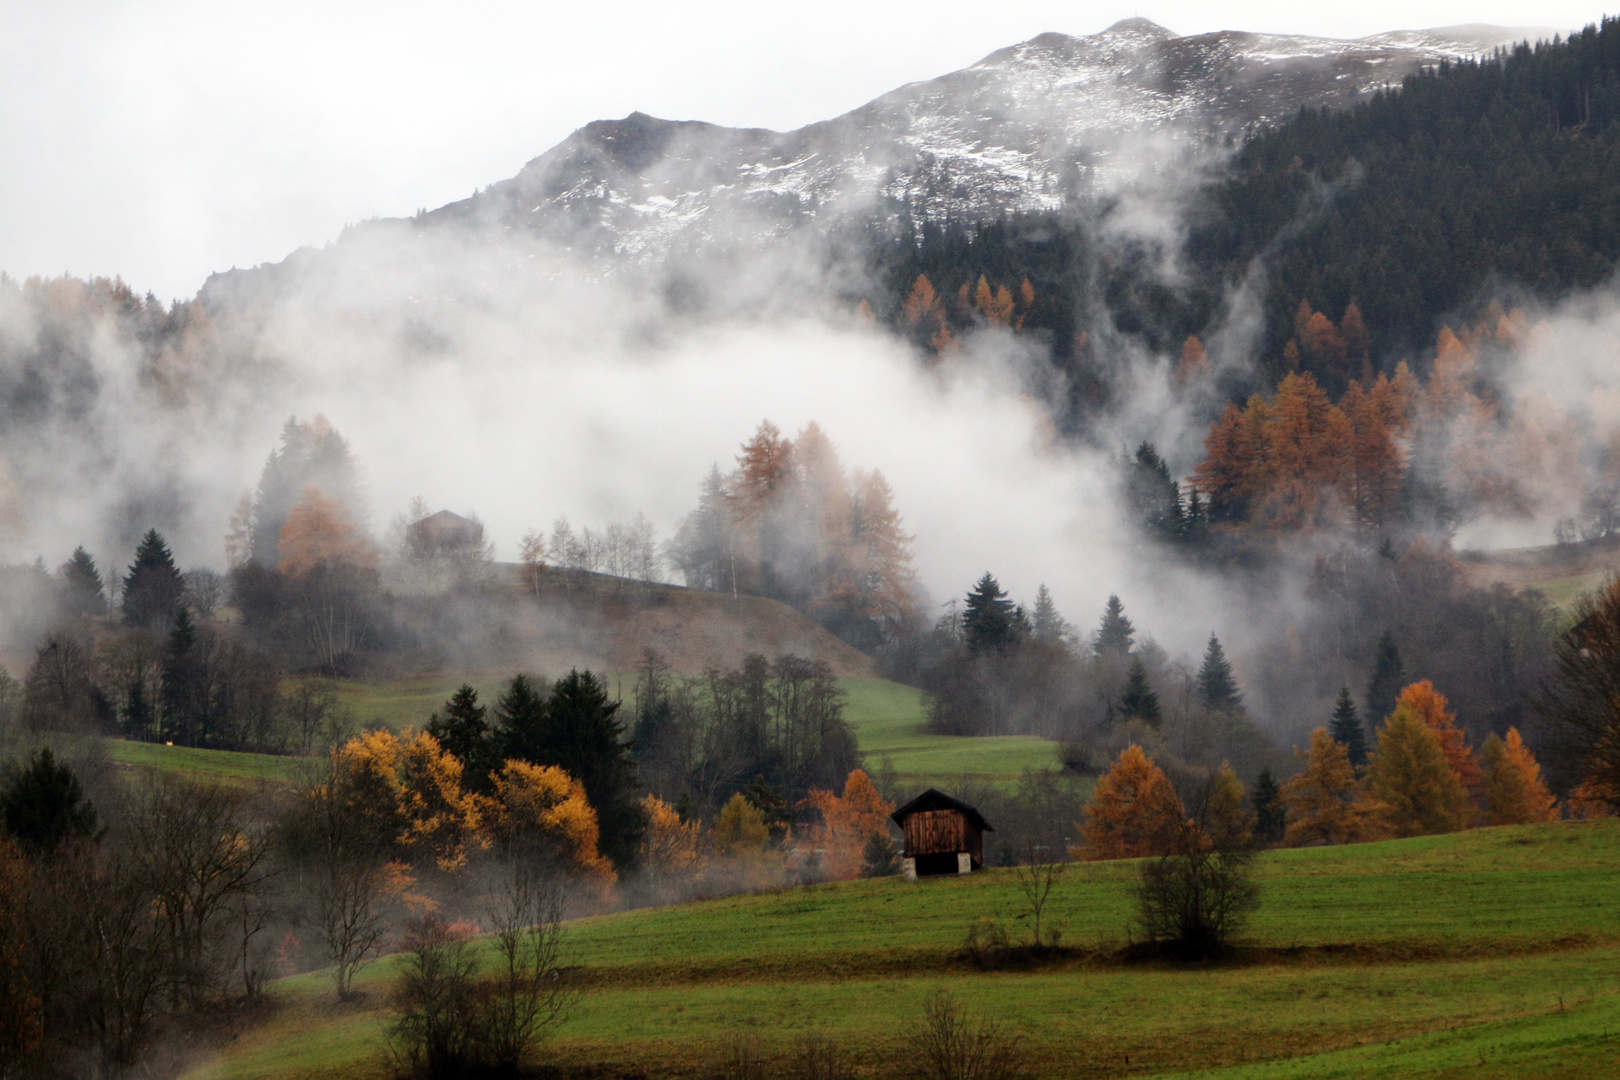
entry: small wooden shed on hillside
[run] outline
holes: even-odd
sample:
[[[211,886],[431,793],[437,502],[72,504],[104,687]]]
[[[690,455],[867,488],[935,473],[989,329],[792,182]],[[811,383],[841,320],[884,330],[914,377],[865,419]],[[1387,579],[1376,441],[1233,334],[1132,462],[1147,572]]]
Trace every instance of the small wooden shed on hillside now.
[[[983,833],[995,831],[975,808],[935,789],[931,788],[892,813],[891,817],[902,830],[904,875],[909,880],[922,876],[968,873],[983,866]]]

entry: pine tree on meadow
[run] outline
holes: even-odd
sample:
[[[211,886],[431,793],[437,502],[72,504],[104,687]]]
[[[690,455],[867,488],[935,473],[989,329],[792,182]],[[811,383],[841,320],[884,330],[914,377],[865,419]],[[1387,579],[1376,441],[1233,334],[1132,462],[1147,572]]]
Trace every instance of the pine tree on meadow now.
[[[207,706],[194,655],[198,631],[187,607],[180,607],[175,615],[163,657],[160,695],[162,730],[167,739],[184,746],[200,746],[202,733],[199,729]]]
[[[136,551],[135,558],[123,580],[123,610],[125,624],[166,631],[178,608],[183,590],[181,575],[162,535],[154,528],[145,534]]]
[[[1358,716],[1354,702],[1348,686],[1342,686],[1328,730],[1331,737],[1345,746],[1352,765],[1359,767],[1366,764],[1368,753],[1364,730]]]
[[[436,712],[427,723],[426,731],[437,740],[441,748],[462,763],[465,786],[476,789],[481,787],[493,763],[489,761],[490,727],[486,719],[487,707],[479,704],[477,690],[468,684],[462,684],[445,704],[442,717]]]
[[[1242,710],[1242,696],[1235,680],[1231,666],[1217,637],[1213,632],[1208,643],[1202,664],[1197,676],[1197,686],[1199,699],[1206,708],[1212,711],[1236,713]]]
[[[1281,795],[1281,790],[1274,777],[1271,769],[1268,765],[1263,767],[1258,775],[1250,798],[1255,817],[1254,835],[1261,842],[1271,844],[1280,842],[1284,837],[1287,826],[1287,811]]]
[[[1376,647],[1373,671],[1367,688],[1365,713],[1367,725],[1374,728],[1383,723],[1394,710],[1399,693],[1406,683],[1404,663],[1391,631],[1386,631],[1381,637]]]
[[[1020,613],[992,575],[986,572],[967,595],[961,616],[964,639],[973,651],[1001,651],[1017,643],[1021,635]]]
[[[1510,727],[1505,738],[1491,734],[1484,743],[1485,774],[1483,784],[1487,821],[1491,825],[1521,824],[1558,820],[1557,798],[1552,795],[1541,774],[1540,766],[1515,727]]]
[[[1127,674],[1125,684],[1120,696],[1119,709],[1124,721],[1137,720],[1156,728],[1160,725],[1162,718],[1160,703],[1157,694],[1151,687],[1144,664],[1139,656],[1133,656]]]
[[[547,691],[525,675],[514,675],[495,704],[492,737],[494,753],[497,758],[543,763],[548,744],[548,720]]]
[[[1466,787],[1448,761],[1438,737],[1415,708],[1401,702],[1378,733],[1377,747],[1368,767],[1368,789],[1380,805],[1379,817],[1394,836],[1402,837],[1459,831],[1467,826],[1473,813]]]
[[[645,821],[639,798],[636,771],[617,718],[619,703],[610,700],[603,682],[589,671],[573,670],[554,684],[547,708],[544,743],[535,763],[557,765],[582,784],[591,806],[595,809],[601,830],[600,851],[622,872],[630,865],[640,848]]]
[[[1068,624],[1064,621],[1053,603],[1049,589],[1042,583],[1038,588],[1032,615],[1032,636],[1039,641],[1054,643],[1062,642],[1069,631]]]
[[[1117,595],[1111,595],[1108,599],[1099,629],[1095,635],[1093,647],[1097,656],[1124,655],[1131,650],[1133,644],[1134,628],[1131,622],[1123,613],[1123,605]]]
[[[64,588],[64,605],[69,613],[75,615],[101,615],[106,613],[107,607],[103,581],[94,560],[82,546],[76,547],[70,558],[59,570]]]

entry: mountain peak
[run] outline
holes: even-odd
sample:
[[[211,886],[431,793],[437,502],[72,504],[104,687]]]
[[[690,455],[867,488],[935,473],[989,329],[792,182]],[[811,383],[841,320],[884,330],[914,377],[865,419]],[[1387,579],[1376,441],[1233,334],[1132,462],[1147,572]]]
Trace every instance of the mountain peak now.
[[[1168,29],[1145,18],[1133,17],[1117,21],[1101,33],[1105,35],[1127,35],[1141,37],[1156,41],[1175,39],[1178,35]]]

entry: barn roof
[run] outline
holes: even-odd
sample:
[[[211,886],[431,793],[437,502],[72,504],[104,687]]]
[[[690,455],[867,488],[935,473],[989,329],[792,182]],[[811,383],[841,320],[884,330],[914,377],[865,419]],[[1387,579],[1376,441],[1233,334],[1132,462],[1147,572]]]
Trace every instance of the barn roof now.
[[[933,788],[929,788],[920,795],[892,813],[890,818],[898,824],[902,824],[904,818],[918,812],[949,809],[961,812],[980,830],[990,832],[994,830],[979,812],[973,807]]]

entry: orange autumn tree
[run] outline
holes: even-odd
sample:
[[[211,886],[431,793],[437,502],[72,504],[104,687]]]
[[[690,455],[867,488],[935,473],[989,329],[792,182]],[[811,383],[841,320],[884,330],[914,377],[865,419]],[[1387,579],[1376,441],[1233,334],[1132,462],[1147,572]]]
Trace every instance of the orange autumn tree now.
[[[1483,787],[1487,823],[1493,825],[1523,824],[1558,819],[1557,801],[1542,778],[1540,767],[1531,751],[1524,743],[1516,727],[1510,727],[1504,739],[1492,733],[1484,744],[1485,774]]]
[[[1457,727],[1455,713],[1450,710],[1448,699],[1435,689],[1431,681],[1425,679],[1411,684],[1403,689],[1397,700],[1397,708],[1405,704],[1427,725],[1434,734],[1450,766],[1471,795],[1479,791],[1482,783],[1482,774],[1477,756],[1467,744],[1465,733]]]
[[[290,512],[280,532],[278,546],[279,558],[278,569],[291,576],[302,578],[318,566],[344,566],[371,569],[377,565],[378,553],[376,547],[354,521],[348,507],[340,500],[324,493],[319,487],[310,484]]]
[[[331,789],[336,800],[360,822],[368,843],[380,850],[391,850],[415,865],[429,860],[442,871],[453,871],[465,864],[469,849],[484,845],[476,799],[461,787],[461,763],[426,732],[405,731],[401,736],[380,728],[357,736],[333,751]]]
[[[1144,857],[1169,853],[1184,832],[1187,814],[1169,779],[1138,744],[1127,746],[1106,774],[1098,780],[1087,809],[1086,821],[1079,826],[1083,841],[1082,849],[1071,854],[1090,860]]]
[[[1309,750],[1299,754],[1304,763],[1304,771],[1283,784],[1281,791],[1290,816],[1284,841],[1291,846],[1351,843],[1376,838],[1380,831],[1376,818],[1378,808],[1363,790],[1345,745],[1334,740],[1324,727],[1312,731]]]
[[[804,803],[818,812],[822,821],[812,829],[811,841],[826,852],[824,866],[829,876],[839,880],[856,878],[862,873],[864,852],[873,837],[888,837],[889,817],[895,806],[882,798],[867,773],[859,768],[848,773],[841,796],[823,789],[811,788]]]

